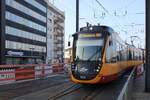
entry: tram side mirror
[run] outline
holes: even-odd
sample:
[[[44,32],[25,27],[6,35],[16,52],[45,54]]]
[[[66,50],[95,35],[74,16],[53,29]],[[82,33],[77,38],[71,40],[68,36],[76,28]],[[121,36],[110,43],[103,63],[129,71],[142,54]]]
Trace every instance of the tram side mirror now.
[[[68,46],[70,46],[70,41],[68,41]]]

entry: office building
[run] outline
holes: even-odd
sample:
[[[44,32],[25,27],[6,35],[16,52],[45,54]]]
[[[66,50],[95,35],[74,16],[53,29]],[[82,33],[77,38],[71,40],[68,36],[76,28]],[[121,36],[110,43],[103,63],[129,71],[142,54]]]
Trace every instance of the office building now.
[[[43,0],[0,0],[0,31],[1,29],[0,36],[0,64],[24,64],[41,63],[45,63],[46,59],[47,41],[46,36],[47,38],[47,3]]]

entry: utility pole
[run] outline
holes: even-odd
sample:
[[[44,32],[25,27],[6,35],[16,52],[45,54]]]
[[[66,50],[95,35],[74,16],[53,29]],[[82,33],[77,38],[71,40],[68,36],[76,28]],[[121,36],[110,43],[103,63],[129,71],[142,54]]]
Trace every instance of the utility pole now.
[[[79,0],[76,0],[76,32],[80,31],[79,30]]]
[[[149,4],[150,6],[150,1],[148,0],[146,0],[146,66],[145,81],[145,90],[146,92],[150,92],[150,45],[149,47],[150,43],[150,27],[149,29],[150,25],[150,8]]]

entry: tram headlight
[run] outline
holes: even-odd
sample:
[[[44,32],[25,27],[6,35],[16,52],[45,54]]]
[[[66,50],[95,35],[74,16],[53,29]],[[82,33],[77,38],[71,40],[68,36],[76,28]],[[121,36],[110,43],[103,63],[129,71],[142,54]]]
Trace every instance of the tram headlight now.
[[[101,65],[102,64],[99,64],[95,71],[98,72],[100,71]]]
[[[75,69],[75,64],[71,64],[71,69]]]
[[[99,72],[99,69],[97,69],[96,72]]]

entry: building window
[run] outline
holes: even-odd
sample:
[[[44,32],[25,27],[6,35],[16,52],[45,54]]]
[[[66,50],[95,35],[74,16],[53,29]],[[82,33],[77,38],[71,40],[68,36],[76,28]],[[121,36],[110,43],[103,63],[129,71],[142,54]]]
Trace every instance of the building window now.
[[[46,13],[46,7],[45,7],[39,3],[34,0],[25,0],[26,2],[34,6],[40,10],[41,10]]]
[[[21,50],[19,49],[27,51],[31,51],[31,48],[34,48],[34,51],[41,52],[46,52],[46,47],[42,46],[35,45],[24,43],[12,41],[6,40],[5,42],[7,50],[8,49],[14,49]]]
[[[36,18],[36,19],[40,20],[44,22],[46,22],[46,17],[45,17],[30,9],[24,6],[13,0],[6,0],[6,4],[18,10],[19,10],[24,13]],[[33,0],[31,0],[31,1],[32,1]]]
[[[46,42],[46,37],[39,35],[37,35],[33,33],[28,32],[21,30],[8,26],[6,26],[5,31],[6,29],[6,34],[10,34],[11,35],[20,37],[29,39],[38,41],[43,42],[47,43]]]
[[[46,27],[43,26],[33,22],[21,17],[7,11],[6,12],[6,19],[10,20],[17,23],[22,24],[27,26],[38,30],[44,32],[46,32]]]

